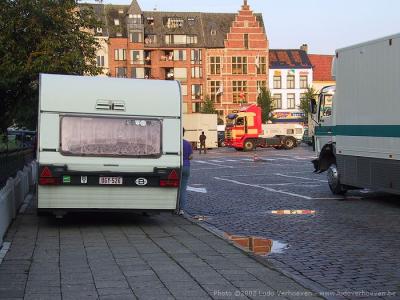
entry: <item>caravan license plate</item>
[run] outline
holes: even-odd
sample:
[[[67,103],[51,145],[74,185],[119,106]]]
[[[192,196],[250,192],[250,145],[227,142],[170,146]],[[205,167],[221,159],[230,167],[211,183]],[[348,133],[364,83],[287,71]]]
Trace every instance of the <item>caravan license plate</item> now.
[[[123,178],[121,177],[100,177],[99,180],[99,184],[102,185],[122,185],[123,183]]]

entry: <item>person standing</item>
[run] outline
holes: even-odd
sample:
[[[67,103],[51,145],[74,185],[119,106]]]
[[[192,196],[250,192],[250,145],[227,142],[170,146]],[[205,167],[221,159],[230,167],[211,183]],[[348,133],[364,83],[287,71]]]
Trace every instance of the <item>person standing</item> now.
[[[206,136],[203,131],[202,133],[199,137],[200,145],[199,154],[201,154],[202,149],[204,150],[204,154],[206,154]]]
[[[179,215],[183,215],[186,207],[187,197],[187,187],[190,174],[190,161],[193,157],[193,153],[192,146],[186,139],[183,139],[183,168],[182,173],[181,186],[179,204]],[[183,136],[185,133],[185,129],[183,129]]]

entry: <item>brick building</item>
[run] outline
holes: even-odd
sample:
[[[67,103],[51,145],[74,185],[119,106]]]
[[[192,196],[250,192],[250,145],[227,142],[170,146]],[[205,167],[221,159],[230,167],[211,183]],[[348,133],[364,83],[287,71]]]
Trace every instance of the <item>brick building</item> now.
[[[332,76],[332,64],[334,56],[332,55],[309,54],[308,55],[310,60],[313,68],[313,86],[317,93],[324,87],[331,85],[335,85],[336,83]]]
[[[142,11],[136,0],[129,5],[114,5],[92,4],[99,18],[103,20],[104,28],[96,29],[96,35],[105,41],[107,46],[99,50],[98,61],[109,76],[169,80],[177,80],[181,82],[183,98],[183,110],[188,113],[199,112],[206,95],[214,101],[215,107],[222,116],[240,108],[240,104],[244,102],[255,103],[260,86],[267,86],[268,72],[268,43],[261,15],[252,12],[246,0],[238,13],[207,13]],[[107,60],[100,58],[108,54]]]

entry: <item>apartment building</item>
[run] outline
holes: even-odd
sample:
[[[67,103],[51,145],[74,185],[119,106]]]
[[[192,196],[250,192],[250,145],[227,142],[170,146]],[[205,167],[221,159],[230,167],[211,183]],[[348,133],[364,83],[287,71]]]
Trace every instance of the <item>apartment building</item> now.
[[[103,20],[104,28],[97,28],[95,35],[107,41],[104,48],[99,50],[98,61],[108,76],[168,80],[177,80],[181,82],[183,97],[183,110],[188,113],[199,112],[206,96],[212,99],[221,118],[231,112],[239,109],[242,103],[255,103],[261,86],[267,86],[268,72],[268,43],[261,14],[253,14],[246,0],[245,0],[238,13],[210,13],[142,11],[136,0],[133,0],[130,5],[117,5],[91,4],[99,18]]]
[[[274,105],[273,117],[275,122],[293,122],[302,123],[304,120],[304,113],[299,109],[300,101],[304,96],[307,91],[307,88],[312,86],[313,80],[313,72],[312,65],[305,50],[297,49],[269,49],[269,85]]]

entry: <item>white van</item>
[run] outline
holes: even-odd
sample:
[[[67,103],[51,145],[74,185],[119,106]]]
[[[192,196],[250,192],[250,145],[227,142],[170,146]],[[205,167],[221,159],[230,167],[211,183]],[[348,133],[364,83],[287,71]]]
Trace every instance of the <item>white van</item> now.
[[[181,103],[180,84],[175,81],[164,81],[40,74],[40,85],[38,147],[39,179],[37,192],[38,202],[38,212],[50,211],[61,217],[68,211],[81,210],[135,210],[145,212],[177,210],[179,194],[182,144]]]

